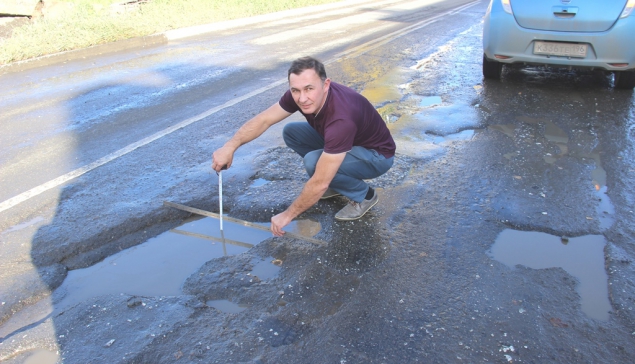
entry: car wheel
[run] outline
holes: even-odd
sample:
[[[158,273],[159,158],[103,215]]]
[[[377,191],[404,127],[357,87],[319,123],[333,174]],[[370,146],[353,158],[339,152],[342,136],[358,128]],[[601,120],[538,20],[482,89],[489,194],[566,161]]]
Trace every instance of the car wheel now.
[[[502,71],[503,65],[502,63],[488,60],[484,54],[483,57],[483,61],[482,65],[483,77],[490,79],[500,79]]]
[[[614,74],[614,87],[620,89],[631,89],[631,90],[635,88],[635,71],[615,71]]]

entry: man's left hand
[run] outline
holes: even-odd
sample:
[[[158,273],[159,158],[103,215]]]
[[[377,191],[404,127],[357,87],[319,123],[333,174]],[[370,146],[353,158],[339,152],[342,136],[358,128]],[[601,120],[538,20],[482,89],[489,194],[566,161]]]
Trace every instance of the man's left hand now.
[[[287,211],[286,211],[271,217],[271,230],[274,236],[279,236],[277,237],[283,236],[285,232],[281,229],[288,225],[292,220]]]

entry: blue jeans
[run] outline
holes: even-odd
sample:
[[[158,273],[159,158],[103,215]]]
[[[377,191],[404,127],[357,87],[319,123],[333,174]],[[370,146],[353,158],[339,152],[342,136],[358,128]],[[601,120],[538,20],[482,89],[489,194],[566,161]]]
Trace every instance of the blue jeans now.
[[[362,202],[369,188],[368,184],[362,180],[379,177],[390,169],[393,165],[394,157],[386,158],[373,149],[369,149],[359,146],[353,146],[352,150],[347,153],[337,173],[328,187],[356,202]],[[292,122],[285,125],[283,132],[283,138],[287,146],[303,157],[305,168],[309,176],[313,176],[318,161],[323,151],[325,140],[306,122]]]

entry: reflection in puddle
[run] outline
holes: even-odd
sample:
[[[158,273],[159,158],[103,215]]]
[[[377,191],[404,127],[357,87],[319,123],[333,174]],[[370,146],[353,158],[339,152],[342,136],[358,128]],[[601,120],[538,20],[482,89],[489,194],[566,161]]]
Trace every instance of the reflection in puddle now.
[[[596,208],[597,215],[600,223],[600,228],[604,230],[608,229],[613,225],[614,221],[613,217],[615,212],[614,207],[607,193],[608,190],[606,184],[606,173],[601,164],[600,151],[594,151],[590,156],[595,162],[596,167],[592,172],[592,178],[596,196],[599,203]]]
[[[576,278],[579,282],[576,289],[581,298],[581,309],[589,317],[600,320],[608,320],[611,307],[608,296],[608,277],[605,270],[604,250],[605,242],[604,237],[600,235],[590,235],[569,239],[566,244],[558,237],[544,233],[536,232],[525,232],[505,229],[497,238],[489,253],[492,258],[512,268],[519,264],[534,269],[561,268]]]
[[[206,302],[207,306],[215,308],[223,312],[228,313],[239,313],[250,307],[249,305],[239,304],[234,303],[227,300],[211,300]]]
[[[615,212],[614,207],[607,193],[607,187],[605,186],[599,187],[599,185],[596,185],[596,195],[598,199],[599,203],[596,209],[599,221],[600,221],[600,229],[605,230],[612,226],[614,222],[614,216],[613,218]]]
[[[93,297],[110,294],[122,294],[146,296],[168,296],[181,294],[181,286],[187,278],[209,260],[227,255],[235,255],[246,251],[251,247],[272,236],[270,232],[246,227],[232,222],[224,221],[223,231],[226,242],[222,243],[218,219],[203,218],[185,223],[176,230],[164,233],[141,244],[118,253],[91,267],[70,271],[66,279],[56,292],[56,297],[62,296],[62,300],[55,305],[57,309],[81,302]],[[319,223],[308,220],[292,221],[285,230],[305,234],[310,233],[317,234],[320,229]],[[277,267],[268,263],[274,267],[264,273],[271,274]]]

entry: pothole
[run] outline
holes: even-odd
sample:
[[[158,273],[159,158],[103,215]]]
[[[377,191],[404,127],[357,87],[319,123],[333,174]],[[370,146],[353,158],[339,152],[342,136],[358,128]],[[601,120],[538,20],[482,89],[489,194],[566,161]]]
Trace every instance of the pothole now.
[[[264,240],[272,237],[270,232],[247,227],[236,223],[225,221],[221,235],[219,220],[211,218],[197,218],[134,247],[122,251],[90,267],[71,271],[63,283],[55,292],[56,310],[80,303],[94,297],[111,294],[123,294],[139,296],[172,296],[182,294],[181,287],[185,280],[206,262],[215,258],[243,253]],[[285,227],[285,231],[307,236],[314,236],[321,228],[319,222],[308,220],[297,220]],[[280,268],[271,262],[272,260],[256,264],[254,275],[263,275],[258,278],[264,280],[274,276]]]
[[[442,104],[442,98],[439,96],[428,96],[422,98],[419,104],[420,107],[424,108]]]
[[[237,304],[227,300],[211,300],[206,302],[206,306],[212,307],[220,311],[227,313],[239,313],[245,310],[250,307],[250,305],[242,304]]]
[[[588,317],[599,320],[608,320],[611,307],[608,295],[608,276],[605,270],[604,248],[606,239],[600,235],[590,235],[573,238],[563,238],[540,232],[529,232],[507,229],[500,233],[488,254],[494,259],[508,266],[513,269],[517,265],[522,265],[534,269],[561,268],[578,280],[576,290],[581,298],[581,309]]]
[[[258,178],[254,180],[253,181],[249,187],[251,188],[255,188],[260,187],[268,183],[269,183],[269,181],[263,178]]]
[[[280,264],[276,264],[278,261],[273,258],[268,258],[270,259],[260,261],[260,262],[254,264],[254,266],[250,274],[251,276],[258,277],[261,281],[273,279],[277,277],[280,270]]]

